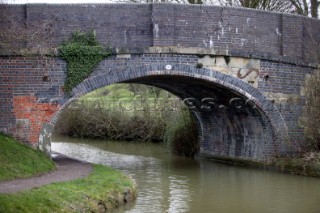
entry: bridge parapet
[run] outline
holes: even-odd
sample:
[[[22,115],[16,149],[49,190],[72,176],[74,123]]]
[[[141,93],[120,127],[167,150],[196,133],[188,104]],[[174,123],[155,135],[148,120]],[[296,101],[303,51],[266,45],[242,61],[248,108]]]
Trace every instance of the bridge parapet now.
[[[28,4],[24,5],[1,5],[0,7],[5,9],[2,15],[4,18],[0,25],[4,31],[12,29],[12,22],[5,19],[14,20],[15,28],[27,31],[24,39],[11,41],[12,45],[19,43],[18,49],[24,49],[23,54],[29,51],[47,53],[53,50],[65,40],[70,37],[71,33],[80,30],[94,30],[100,42],[111,45],[119,50],[134,51],[145,53],[154,51],[158,48],[166,49],[176,53],[178,52],[177,48],[198,48],[215,55],[222,55],[244,57],[288,62],[296,64],[310,64],[319,62],[320,26],[319,20],[296,15],[262,11],[242,8],[194,5],[162,4],[66,4],[61,5],[39,4]],[[0,51],[2,55],[17,54],[17,52],[10,52],[10,48],[5,48]]]

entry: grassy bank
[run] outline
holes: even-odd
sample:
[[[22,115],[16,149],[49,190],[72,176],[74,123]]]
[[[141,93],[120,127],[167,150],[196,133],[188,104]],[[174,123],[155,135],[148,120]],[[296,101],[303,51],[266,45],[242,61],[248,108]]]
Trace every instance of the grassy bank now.
[[[56,183],[48,185],[35,189],[25,191],[11,195],[6,195],[0,194],[0,212],[71,212],[104,212],[108,209],[113,208],[124,202],[134,199],[136,195],[136,187],[133,181],[129,178],[116,170],[100,165],[95,165],[92,174],[85,178],[61,183]]]
[[[25,212],[103,212],[108,209],[113,208],[124,202],[134,199],[136,195],[136,186],[133,180],[116,170],[100,165],[94,165],[93,172],[85,178],[61,183],[56,183],[25,191],[10,195],[0,194],[0,212],[10,213]],[[53,162],[41,152],[21,144],[10,137],[0,134],[0,180],[7,180],[17,178],[25,178],[47,172],[55,167]]]
[[[10,137],[0,134],[0,180],[8,180],[18,178],[24,178],[36,175],[47,172],[54,169],[54,163],[45,155],[41,151],[32,149],[22,144],[18,143]]]

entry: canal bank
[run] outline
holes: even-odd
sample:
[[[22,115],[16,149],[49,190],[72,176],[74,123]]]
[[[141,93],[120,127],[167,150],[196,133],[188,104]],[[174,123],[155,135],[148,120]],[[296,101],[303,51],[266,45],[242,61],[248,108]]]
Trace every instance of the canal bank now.
[[[137,194],[137,188],[134,180],[120,172],[107,166],[96,165],[67,157],[56,153],[53,157],[55,164],[55,169],[45,173],[33,172],[37,175],[24,179],[2,180],[0,183],[0,212],[61,212],[85,212],[89,211],[102,212],[115,208],[129,201],[134,200]],[[11,156],[34,156],[36,151],[20,144],[16,143],[12,138],[1,135],[0,145],[7,144],[0,151],[0,170],[4,172],[9,170],[13,170],[18,174],[23,172],[17,165],[22,164],[26,166],[26,162],[19,162],[20,159],[13,157],[15,160],[9,160],[8,154]],[[44,163],[36,161],[39,158],[33,158],[31,163],[35,166],[28,168],[28,171],[33,168],[37,169],[37,164]],[[43,155],[45,154],[38,152],[45,157],[39,159],[52,165],[52,162]],[[10,163],[10,168],[5,167]],[[18,149],[15,147],[23,147]]]
[[[269,170],[273,171],[290,174],[307,176],[314,177],[320,177],[320,153],[312,152],[308,152],[310,153],[306,153],[294,156],[277,157],[270,162],[266,163],[248,160],[231,158],[218,156],[211,156],[203,154],[197,157],[210,160],[219,163],[237,166],[244,167]]]

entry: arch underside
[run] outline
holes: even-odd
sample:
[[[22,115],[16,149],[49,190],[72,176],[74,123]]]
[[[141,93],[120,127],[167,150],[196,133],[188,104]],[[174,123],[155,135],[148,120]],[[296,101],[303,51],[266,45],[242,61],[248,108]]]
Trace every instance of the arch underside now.
[[[278,148],[275,143],[276,137],[271,124],[265,114],[250,100],[246,97],[230,89],[218,84],[188,77],[162,75],[137,78],[124,82],[129,83],[139,83],[158,87],[166,90],[180,97],[193,113],[195,119],[197,119],[200,144],[200,155],[209,156],[235,158],[247,159],[259,161],[267,161],[273,157]]]
[[[54,125],[64,107],[70,103],[75,99],[98,88],[115,83],[137,83],[155,86],[166,90],[180,97],[190,108],[197,121],[200,143],[200,155],[219,157],[225,157],[258,161],[270,161],[274,156],[286,151],[287,147],[284,142],[286,134],[286,127],[277,109],[256,89],[236,78],[215,71],[202,68],[200,69],[186,65],[176,64],[172,64],[172,70],[166,70],[166,64],[152,64],[110,71],[105,73],[99,73],[88,78],[73,90],[73,98],[66,100],[60,110],[54,117],[50,126]]]

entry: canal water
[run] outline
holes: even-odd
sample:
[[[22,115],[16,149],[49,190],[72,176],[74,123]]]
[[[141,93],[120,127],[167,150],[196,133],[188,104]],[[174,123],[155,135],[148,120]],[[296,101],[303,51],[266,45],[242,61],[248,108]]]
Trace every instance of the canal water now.
[[[73,139],[65,137],[55,137],[52,146],[52,150],[77,159],[110,166],[132,176],[137,182],[139,191],[137,200],[115,210],[114,212],[155,213],[169,212],[194,213],[205,213],[209,212],[218,213],[320,213],[320,179],[316,178],[291,175],[256,169],[252,169],[221,164],[205,159],[190,159],[170,154],[160,144],[104,141],[81,139]]]

